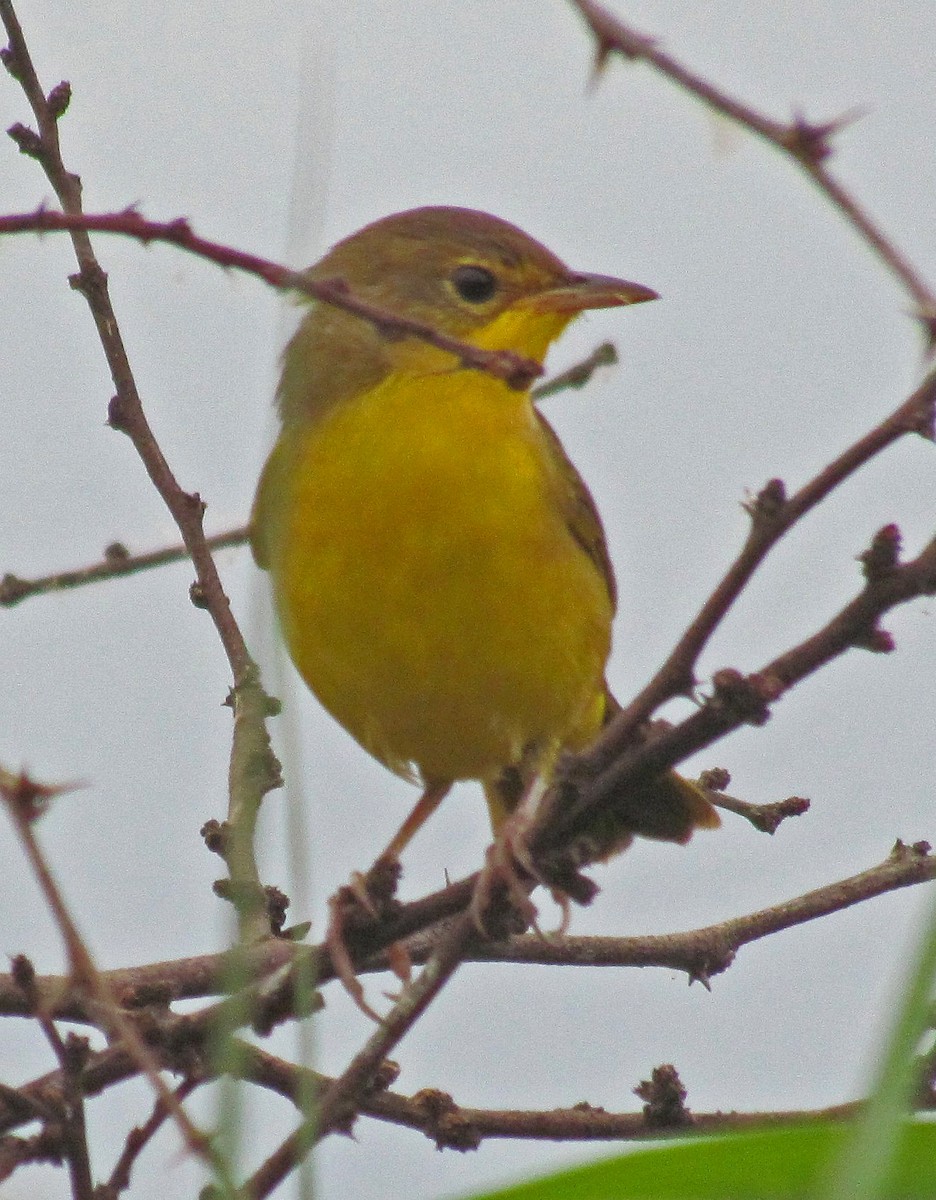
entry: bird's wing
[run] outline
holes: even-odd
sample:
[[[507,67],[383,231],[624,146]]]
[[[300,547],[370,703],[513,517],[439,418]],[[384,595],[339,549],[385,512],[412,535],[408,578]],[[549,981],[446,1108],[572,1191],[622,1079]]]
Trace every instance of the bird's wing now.
[[[539,411],[534,409],[549,450],[556,463],[557,496],[569,533],[595,565],[604,581],[613,606],[617,603],[617,588],[603,527],[596,505],[584,481],[568,457],[559,437]]]

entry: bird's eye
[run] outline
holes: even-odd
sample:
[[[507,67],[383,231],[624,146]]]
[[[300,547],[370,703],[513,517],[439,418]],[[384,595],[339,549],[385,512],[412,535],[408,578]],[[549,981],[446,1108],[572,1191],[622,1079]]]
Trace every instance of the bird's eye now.
[[[464,300],[473,304],[481,304],[490,300],[494,295],[497,289],[497,280],[494,274],[487,268],[475,265],[465,264],[458,267],[452,274],[451,281],[458,295]]]

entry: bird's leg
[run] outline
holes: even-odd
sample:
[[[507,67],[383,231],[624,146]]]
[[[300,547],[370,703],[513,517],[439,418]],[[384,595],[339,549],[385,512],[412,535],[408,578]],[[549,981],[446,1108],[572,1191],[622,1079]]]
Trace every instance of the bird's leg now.
[[[545,786],[542,776],[533,775],[526,783],[517,802],[514,796],[505,797],[504,781],[485,786],[496,834],[494,842],[488,849],[484,866],[479,876],[471,902],[471,913],[475,926],[484,934],[489,934],[488,919],[496,895],[506,893],[506,897],[525,928],[531,926],[538,931],[537,911],[529,897],[530,881],[544,882],[532,859],[526,840],[527,833]],[[507,807],[505,800],[514,800],[513,807]]]
[[[369,874],[383,862],[397,862],[402,852],[419,829],[436,810],[451,788],[451,781],[436,781],[427,783],[421,796],[392,839],[373,865]]]
[[[450,782],[428,782],[419,799],[394,836],[366,873],[355,872],[347,885],[340,888],[329,900],[329,917],[325,941],[336,975],[361,1011],[376,1021],[381,1019],[365,1000],[363,988],[356,976],[346,937],[349,921],[355,916],[376,919],[395,891],[400,872],[399,859],[403,850],[421,826],[434,812],[450,789]],[[411,964],[403,943],[395,943],[387,949],[392,971],[405,983],[408,977]]]

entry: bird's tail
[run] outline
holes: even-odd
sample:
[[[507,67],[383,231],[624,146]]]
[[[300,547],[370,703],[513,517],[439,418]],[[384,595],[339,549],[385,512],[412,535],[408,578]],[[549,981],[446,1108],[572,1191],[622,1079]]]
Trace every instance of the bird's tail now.
[[[703,787],[670,769],[660,776],[636,787],[622,788],[619,794],[611,799],[594,827],[587,831],[587,839],[592,841],[600,859],[606,859],[626,848],[635,836],[686,844],[696,829],[713,829],[720,825],[720,818]],[[610,691],[606,691],[604,726],[608,725],[622,709]]]
[[[720,825],[720,818],[704,787],[669,769],[661,775],[638,786],[624,787],[602,804],[600,813],[572,819],[562,831],[561,842],[572,860],[582,863],[607,860],[628,847],[636,836],[682,844],[688,843],[696,829],[714,829]],[[528,760],[507,768],[498,777],[485,781],[485,791],[495,835],[506,818],[526,796],[538,777],[549,776],[551,769],[532,751]],[[606,727],[622,708],[606,687],[601,727]]]

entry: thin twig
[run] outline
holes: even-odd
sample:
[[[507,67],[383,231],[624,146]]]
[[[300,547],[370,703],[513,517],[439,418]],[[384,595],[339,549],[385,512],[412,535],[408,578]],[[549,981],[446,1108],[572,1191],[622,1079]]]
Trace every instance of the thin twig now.
[[[617,735],[617,718],[594,748],[560,765],[556,779],[545,796],[530,831],[530,846],[536,851],[559,850],[593,825],[595,816],[614,802],[616,797],[644,784],[692,754],[746,724],[764,725],[774,704],[796,684],[855,646],[882,653],[893,649],[893,639],[877,625],[881,616],[897,605],[936,592],[936,538],[915,559],[902,564],[895,562],[880,574],[868,572],[864,589],[820,630],[747,677],[730,668],[714,673],[714,690],[697,711],[678,724],[652,733],[645,742],[615,754],[609,747]],[[874,541],[899,538],[894,527],[888,525]],[[863,558],[874,553],[874,545]]]
[[[617,53],[629,60],[645,61],[660,73],[715,111],[741,125],[793,159],[847,219],[863,240],[902,283],[917,304],[920,318],[929,330],[931,340],[936,327],[936,296],[910,262],[884,234],[823,163],[832,153],[831,138],[854,118],[848,117],[819,124],[811,124],[800,118],[788,123],[778,122],[731,96],[685,66],[658,46],[656,39],[641,33],[621,20],[594,0],[571,0],[590,28],[596,47],[596,69],[601,70],[611,53]]]
[[[254,275],[280,290],[294,291],[357,315],[391,337],[412,336],[451,354],[465,366],[484,371],[503,380],[511,387],[524,390],[543,372],[540,364],[508,350],[489,351],[446,334],[422,321],[391,312],[354,295],[342,279],[314,280],[307,275],[271,261],[200,237],[194,233],[186,219],[178,218],[164,223],[147,220],[132,208],[113,213],[87,214],[67,210],[62,213],[40,208],[31,212],[0,217],[0,235],[24,232],[80,231],[86,236],[88,231],[107,232],[131,237],[146,244],[155,241],[171,244],[209,261]]]
[[[168,1111],[162,1100],[157,1099],[151,1115],[143,1125],[132,1128],[127,1135],[124,1148],[102,1193],[96,1200],[116,1200],[120,1193],[129,1187],[132,1170],[138,1156],[155,1135],[168,1117]],[[175,1100],[180,1104],[194,1091],[201,1081],[194,1078],[187,1078],[174,1091]]]
[[[339,1082],[276,1059],[246,1044],[231,1059],[236,1076],[270,1087],[296,1102],[331,1092],[333,1103],[325,1115],[339,1128],[348,1128],[358,1113],[422,1131],[439,1145],[469,1150],[486,1137],[589,1139],[637,1139],[652,1136],[645,1117],[634,1114],[609,1114],[583,1106],[549,1113],[471,1109],[456,1106],[446,1094],[432,1090],[407,1098],[385,1090],[393,1075],[381,1071],[385,1057],[448,977],[444,971],[435,979],[421,975],[393,1028],[377,1032],[339,1092]],[[710,976],[728,965],[735,950],[744,944],[891,891],[936,878],[936,861],[922,844],[908,846],[898,843],[887,860],[868,870],[773,907],[700,930],[656,938],[563,938],[551,943],[537,937],[516,938],[504,946],[461,947],[465,960],[590,965],[657,965],[684,970],[707,983]],[[203,1055],[217,1023],[212,1010],[194,1015],[167,1015],[163,1032],[154,1024],[147,1030],[157,1053],[161,1045],[171,1062],[178,1046],[190,1054]],[[0,1103],[0,1130],[34,1121],[36,1112],[55,1110],[63,1101],[66,1086],[61,1069],[18,1090],[15,1104]],[[317,1137],[317,1121],[307,1119],[270,1158],[248,1184],[247,1197],[264,1197],[297,1163]],[[760,1124],[782,1124],[815,1114],[838,1119],[854,1113],[854,1103],[824,1110],[820,1113],[693,1114],[687,1131],[714,1132]],[[81,1074],[84,1091],[96,1093],[139,1072],[139,1062],[119,1045],[90,1056]],[[12,1170],[30,1151],[13,1145],[7,1156],[0,1145],[0,1167],[8,1156]],[[932,1095],[919,1097],[918,1107],[931,1108]],[[207,1061],[205,1079],[218,1068]],[[450,942],[449,965],[456,945]]]
[[[780,801],[762,804],[755,804],[729,795],[723,792],[708,791],[708,798],[715,806],[743,817],[758,830],[772,835],[783,821],[789,818],[802,815],[810,809],[810,801],[802,797],[792,796]]]
[[[38,784],[23,773],[18,777],[0,768],[0,792],[31,865],[36,879],[55,920],[65,945],[71,979],[77,991],[85,994],[96,1017],[95,1023],[112,1037],[117,1037],[123,1042],[178,1126],[189,1149],[214,1169],[220,1178],[227,1178],[226,1166],[211,1146],[209,1138],[195,1126],[162,1078],[159,1064],[134,1026],[115,1002],[106,978],[97,968],[79,933],[34,835],[33,824],[48,803],[62,788]]]
[[[535,1140],[637,1140],[661,1136],[661,1126],[648,1124],[644,1113],[612,1112],[585,1103],[544,1111],[482,1109],[457,1105],[449,1094],[430,1087],[410,1096],[380,1087],[361,1098],[359,1114],[396,1126],[416,1130],[431,1139],[438,1148],[475,1149],[483,1139],[500,1138]],[[321,1095],[333,1081],[328,1076],[282,1059],[243,1041],[237,1061],[237,1077],[280,1095],[299,1107],[311,1096]],[[819,1110],[691,1113],[689,1122],[680,1126],[681,1135],[718,1133],[761,1126],[786,1125],[812,1119],[843,1120],[858,1114],[864,1102],[859,1100],[832,1105]],[[61,1072],[26,1085],[24,1091],[49,1097],[61,1095]],[[933,1111],[934,1097],[929,1092],[916,1097],[915,1111]],[[0,1170],[8,1156],[21,1161],[19,1147],[0,1144]],[[98,1084],[100,1071],[96,1061],[113,1055],[106,1051],[91,1056],[88,1069]],[[144,1129],[156,1118],[156,1110]],[[120,1081],[111,1079],[106,1087]]]
[[[2,62],[21,85],[37,120],[39,135],[20,125],[9,131],[22,151],[38,161],[57,194],[65,212],[57,216],[70,233],[80,271],[70,281],[88,303],[116,390],[108,409],[109,424],[129,437],[154,485],[175,520],[195,569],[196,581],[190,593],[193,602],[209,611],[230,665],[234,684],[229,699],[234,715],[228,786],[230,835],[225,856],[231,878],[231,894],[236,903],[242,941],[264,936],[270,930],[263,903],[263,891],[253,849],[253,837],[260,804],[267,792],[281,784],[279,764],[274,756],[265,722],[272,709],[232,611],[204,535],[202,498],[182,490],[165,458],[146,417],[110,299],[106,275],[94,254],[81,204],[81,180],[64,167],[56,123],[68,100],[61,85],[47,96],[41,86],[10,0],[0,0],[0,12],[11,42]]]
[[[0,607],[11,607],[30,597],[78,588],[88,584],[135,574],[145,570],[189,559],[189,551],[183,543],[137,554],[130,554],[122,543],[114,543],[106,549],[102,560],[88,566],[29,579],[8,573],[0,577]],[[205,538],[209,551],[242,545],[249,536],[248,527],[242,526]]]
[[[6,1180],[20,1167],[28,1164],[61,1165],[65,1153],[61,1128],[53,1125],[46,1125],[33,1137],[24,1138],[4,1137],[0,1138],[0,1183]]]
[[[712,925],[678,933],[629,937],[519,936],[500,942],[477,943],[464,950],[464,961],[576,966],[627,967],[656,967],[680,970],[694,978],[713,973],[716,962],[724,964],[743,945],[893,891],[936,879],[936,859],[922,843],[908,846],[900,842],[882,863],[773,906]],[[224,956],[218,954],[103,973],[111,993],[125,1005],[140,1006],[149,997],[164,1005],[176,1000],[216,995],[223,990],[225,975]],[[473,875],[421,900],[402,907],[393,921],[375,921],[369,937],[370,956],[360,969],[366,973],[388,969],[378,949],[406,935],[407,950],[415,964],[427,961],[440,941],[438,922],[469,903],[478,875]],[[95,1024],[99,1017],[88,1009],[67,979],[58,976],[39,976],[33,989],[51,1016]],[[293,963],[297,955],[309,955],[310,949],[282,940],[255,947],[249,967],[252,978],[262,982]],[[165,1036],[197,1045],[201,1028],[210,1029],[217,1023],[217,1005],[184,1017],[184,1040],[181,1025],[168,1025]],[[22,1015],[30,1011],[11,975],[0,975],[0,1015]],[[34,1098],[24,1095],[25,1108],[8,1106],[0,1094],[0,1132],[29,1117]],[[323,983],[334,977],[326,955],[315,949]],[[246,1006],[252,1019],[260,1004],[257,999]],[[364,938],[356,933],[356,948]]]
[[[63,1119],[62,1143],[69,1170],[73,1200],[95,1200],[85,1115],[84,1096],[81,1085],[82,1068],[89,1049],[87,1040],[71,1033],[64,1041],[53,1021],[38,1008],[36,1018],[62,1069]]]
[[[631,742],[637,732],[662,703],[680,694],[691,694],[696,684],[695,668],[702,651],[769,552],[791,527],[817,506],[831,491],[877,455],[904,436],[914,433],[932,440],[936,408],[936,370],[932,370],[917,389],[888,416],[849,447],[788,499],[782,481],[770,480],[748,507],[752,525],[743,547],[661,667],[637,696],[617,715],[601,739],[601,747],[592,750],[594,765],[599,767]]]
[[[791,685],[850,646],[863,645],[872,650],[889,649],[889,638],[877,628],[877,618],[895,604],[936,587],[936,542],[909,564],[892,563],[874,578],[869,574],[867,588],[819,633],[746,678],[735,672],[720,672],[715,681],[715,692],[696,715],[648,745],[631,750],[631,739],[603,747],[604,757],[589,762],[594,779],[580,791],[586,805],[601,802],[602,787],[607,790],[651,775],[740,724],[765,720],[771,705]],[[471,948],[468,916],[457,917],[440,940],[437,931],[428,966],[402,997],[381,1028],[338,1080],[331,1082],[318,1123],[306,1121],[251,1181],[257,1186],[247,1194],[265,1196],[299,1159],[315,1137],[342,1127],[381,1093],[369,1093],[386,1055],[405,1033],[471,949],[473,957],[483,957],[484,948]],[[112,214],[103,218],[82,218],[79,203],[77,178],[66,173],[61,163],[55,123],[57,112],[43,94],[21,39],[11,36],[10,58],[36,112],[40,132],[38,136],[21,128],[16,132],[20,147],[42,162],[56,187],[66,214],[42,214],[39,226],[50,228],[50,217],[60,222],[55,227],[73,229],[81,269],[78,285],[88,298],[100,329],[104,314],[110,311],[101,304],[102,274],[90,251],[88,239],[77,232],[89,228],[88,221],[101,220],[97,227],[148,239],[158,238],[263,276],[263,269],[284,270],[197,238],[183,221],[166,225],[145,222],[135,213]],[[932,295],[911,271],[908,277],[900,256],[880,236],[845,192],[836,197],[835,190],[839,185],[827,177],[822,162],[834,127],[812,127],[800,122],[786,127],[772,123],[753,114],[764,128],[752,123],[750,113],[660,53],[649,40],[624,29],[632,41],[617,43],[619,23],[591,0],[578,0],[578,7],[599,37],[599,56],[606,57],[611,48],[631,56],[645,58],[699,95],[708,103],[742,121],[789,152],[840,207],[914,294],[924,316],[936,320]],[[747,924],[735,929],[740,944],[851,904],[894,887],[907,886],[933,875],[933,865],[922,847],[898,847],[893,862],[786,904],[738,920]],[[180,528],[186,540],[211,562],[201,526],[201,506],[197,496],[189,496],[179,490],[144,421],[131,380],[121,373],[126,359],[108,353],[118,393],[110,413],[114,426],[131,434],[154,482],[160,487],[160,480],[180,510]],[[713,600],[714,610],[693,629],[694,639],[665,682],[672,688],[675,679],[681,689],[693,686],[692,672],[698,653],[720,621],[719,606],[726,610],[767,551],[762,544],[739,566],[724,595]],[[89,1013],[90,1020],[107,1028],[115,1005],[106,990],[98,995],[74,966],[77,961],[98,983],[102,977],[94,968],[86,951],[71,962],[76,984],[71,1001]],[[433,341],[425,332],[350,298],[338,280],[316,285],[318,299],[355,311],[390,333],[406,332]],[[253,687],[255,679],[245,648],[239,660],[236,641],[225,641],[231,633],[222,604],[211,590],[206,591],[195,550],[191,552],[198,572],[198,598],[211,608],[231,659],[235,682]],[[691,957],[687,948],[682,964],[691,976],[704,979],[717,969],[724,956],[734,952],[724,925],[696,932],[709,934],[708,942]],[[798,497],[788,502],[776,488],[758,497],[758,508],[774,505],[781,517],[761,512],[752,515],[771,527],[759,535],[768,549],[800,514],[790,507]],[[375,946],[395,940],[391,930],[414,921],[428,921],[432,903],[421,902],[421,908],[408,907],[395,917],[396,925],[386,923],[372,940]],[[241,758],[238,765],[232,756],[232,796],[240,777],[256,767],[252,757],[263,743],[240,742]],[[846,462],[837,478],[831,467],[808,487],[820,488],[814,498],[807,497],[810,506],[857,467]],[[471,885],[464,882],[447,890],[438,907],[452,913],[453,895],[470,895]],[[309,283],[302,275],[289,282],[281,275],[278,284],[310,291]],[[7,24],[15,22],[9,0],[0,0],[0,9]],[[511,379],[520,377],[509,373],[523,368],[512,367],[504,359],[494,373],[504,370]],[[131,1073],[140,1070],[140,1059],[124,1058],[124,1066]],[[460,356],[465,348],[459,342],[441,347]],[[446,1108],[444,1102],[424,1099],[425,1108]],[[932,420],[932,388],[923,406]],[[261,714],[262,702],[250,712],[238,703],[250,718]],[[244,815],[242,826],[252,831],[250,812]],[[495,363],[484,366],[474,360],[469,365],[495,370]],[[36,221],[38,214],[13,219]],[[611,939],[619,950],[626,939]],[[924,415],[916,429],[923,433]],[[588,939],[592,951],[599,949]]]
[[[691,980],[705,981],[728,968],[740,947],[798,925],[802,925],[890,892],[936,879],[936,859],[927,843],[906,844],[898,841],[886,860],[855,875],[824,886],[768,908],[688,932],[637,937],[566,937],[547,940],[532,936],[511,939],[507,944],[481,946],[470,956],[473,960],[533,963],[544,965],[631,966],[654,966],[684,971]]]
[[[468,948],[477,935],[471,914],[466,912],[455,921],[440,939],[420,974],[404,987],[399,999],[359,1053],[355,1055],[346,1069],[328,1088],[318,1109],[295,1130],[244,1185],[244,1194],[251,1200],[262,1200],[294,1169],[317,1140],[336,1130],[347,1129],[359,1111],[362,1097],[372,1088],[385,1059],[422,1014],[463,960]]]
[[[855,1101],[813,1110],[691,1113],[689,1121],[670,1130],[648,1121],[643,1113],[614,1113],[582,1103],[570,1108],[559,1108],[547,1111],[493,1110],[456,1105],[448,1093],[427,1089],[402,1103],[396,1093],[379,1094],[367,1102],[361,1113],[386,1123],[418,1129],[434,1142],[437,1149],[451,1148],[462,1151],[476,1148],[491,1138],[542,1141],[631,1141],[658,1140],[670,1133],[676,1136],[709,1135],[755,1129],[794,1126],[810,1120],[846,1120],[860,1112],[863,1102]]]
[[[439,1148],[475,1149],[483,1139],[500,1138],[535,1140],[635,1140],[662,1136],[660,1125],[650,1126],[644,1114],[612,1112],[585,1103],[546,1111],[480,1109],[457,1105],[449,1094],[430,1087],[410,1096],[379,1087],[360,1101],[360,1115],[423,1133]],[[239,1043],[237,1077],[272,1091],[300,1107],[310,1095],[319,1095],[333,1082],[329,1077],[277,1057],[247,1042]],[[692,1113],[690,1122],[679,1127],[682,1135],[707,1134],[761,1126],[787,1125],[810,1119],[844,1120],[859,1112],[864,1101],[851,1101],[816,1110]],[[35,1161],[20,1139],[0,1139],[0,1180],[23,1161]],[[61,1071],[26,1085],[23,1090],[48,1097],[61,1097]],[[97,1086],[113,1086],[117,1078],[101,1084],[101,1066],[114,1056],[113,1051],[104,1051],[90,1057],[87,1071]],[[932,1111],[933,1095],[921,1094],[916,1101],[916,1111]],[[41,1148],[40,1153],[58,1152],[55,1144]],[[143,1128],[148,1130],[157,1110]]]
[[[390,1090],[378,1090],[361,1099],[360,1114],[396,1126],[420,1131],[440,1149],[474,1150],[487,1138],[505,1138],[526,1140],[629,1141],[661,1138],[667,1129],[648,1119],[646,1112],[613,1112],[585,1103],[549,1110],[503,1110],[474,1108],[457,1104],[450,1094],[434,1088],[426,1088],[409,1097]],[[860,1111],[863,1101],[852,1101],[818,1110],[692,1113],[675,1129],[681,1136],[790,1125],[810,1120],[845,1120]],[[243,1044],[242,1077],[298,1104],[299,1096],[320,1093],[331,1081],[318,1073],[286,1061],[256,1047]],[[926,1111],[933,1106],[921,1097],[919,1108]]]
[[[580,389],[587,385],[598,370],[603,367],[614,365],[619,361],[615,345],[608,341],[600,344],[587,356],[562,372],[531,389],[531,396],[534,401],[550,398],[559,393],[571,389]]]

